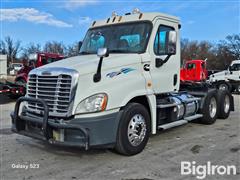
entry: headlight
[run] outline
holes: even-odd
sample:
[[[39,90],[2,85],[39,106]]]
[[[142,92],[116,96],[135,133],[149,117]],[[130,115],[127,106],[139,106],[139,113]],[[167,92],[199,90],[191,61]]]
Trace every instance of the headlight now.
[[[77,107],[75,111],[75,114],[88,113],[104,111],[106,109],[107,103],[108,97],[107,99],[107,94],[103,93],[101,93],[89,97],[80,102]]]

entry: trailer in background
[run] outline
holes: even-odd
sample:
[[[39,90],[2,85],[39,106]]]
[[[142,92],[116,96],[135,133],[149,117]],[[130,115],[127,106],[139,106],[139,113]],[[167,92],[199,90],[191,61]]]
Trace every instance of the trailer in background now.
[[[7,75],[7,55],[4,55],[0,54],[0,79],[5,79]]]

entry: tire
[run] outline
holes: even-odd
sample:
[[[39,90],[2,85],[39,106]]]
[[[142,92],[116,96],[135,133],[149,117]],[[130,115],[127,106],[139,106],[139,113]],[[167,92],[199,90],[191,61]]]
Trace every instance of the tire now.
[[[118,129],[117,138],[115,149],[120,154],[129,156],[131,155],[135,155],[141,152],[145,147],[148,141],[151,128],[150,123],[150,118],[149,113],[146,108],[142,105],[138,103],[130,103],[124,108],[122,116],[120,120]],[[137,140],[132,138],[132,137],[136,136],[138,137],[138,142]],[[135,132],[132,130],[136,130]]]
[[[210,91],[205,99],[204,104],[202,109],[200,109],[200,113],[204,116],[203,117],[199,119],[199,123],[206,124],[211,124],[215,123],[218,113],[218,106],[217,95],[215,91],[212,91],[211,93]]]
[[[18,99],[20,97],[25,95],[25,93],[14,94],[10,93],[8,96],[9,98],[14,99]],[[16,81],[16,85],[21,86],[23,86],[25,88],[26,87],[26,83],[28,83],[23,79],[19,79]]]
[[[240,84],[235,86],[237,87],[235,89],[238,94],[240,93]]]
[[[227,91],[219,90],[217,94],[218,102],[218,110],[219,108],[218,118],[224,119],[228,118],[230,113],[231,107],[231,95],[229,91]]]
[[[217,87],[218,87],[219,90],[223,90],[231,92],[231,88],[232,89],[230,84],[229,84],[225,82],[220,82]]]

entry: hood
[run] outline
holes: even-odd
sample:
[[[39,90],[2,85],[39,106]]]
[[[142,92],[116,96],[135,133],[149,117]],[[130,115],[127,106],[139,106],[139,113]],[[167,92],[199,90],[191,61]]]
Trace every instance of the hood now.
[[[84,55],[68,58],[55,62],[46,65],[38,68],[38,69],[54,67],[55,68],[66,68],[73,69],[79,72],[80,75],[85,74],[91,73],[95,73],[97,70],[98,65],[99,61],[100,58],[95,54],[93,55]],[[138,54],[110,54],[109,56],[104,58],[103,60],[102,67],[102,71],[118,67],[124,66],[141,62],[141,56]]]
[[[215,73],[211,75],[213,77],[218,76],[225,76],[225,75],[227,71],[228,70],[223,70],[225,71],[222,71]],[[215,76],[213,76],[213,75],[214,75]]]

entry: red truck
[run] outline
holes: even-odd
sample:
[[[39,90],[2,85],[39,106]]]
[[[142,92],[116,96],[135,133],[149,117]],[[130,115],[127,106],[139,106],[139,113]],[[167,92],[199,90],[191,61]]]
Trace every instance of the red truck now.
[[[27,82],[27,78],[30,71],[35,68],[60,60],[64,58],[64,56],[59,54],[53,53],[37,52],[39,53],[32,54],[30,55],[28,59],[29,59],[28,64],[25,64],[18,72],[16,76],[15,81],[14,83],[8,82],[1,84],[0,90],[0,94],[7,93],[8,96],[12,98],[18,97],[24,95],[25,95],[25,87]]]
[[[65,56],[54,53],[48,53],[38,52],[40,53],[32,54],[29,57],[29,64],[28,66],[24,66],[23,68],[19,70],[16,76],[15,80],[16,84],[22,85],[23,84],[25,85],[27,81],[28,73],[34,68],[36,68],[56,61],[59,60],[63,59],[64,57]]]
[[[240,71],[239,69],[240,65],[240,60],[236,60],[232,62],[232,63],[228,68],[227,70],[219,72],[220,71],[212,70],[208,71],[206,67],[206,61],[204,60],[190,60],[188,61],[187,61],[183,68],[181,68],[180,72],[180,76],[181,84],[191,83],[206,82],[205,84],[209,85],[207,86],[212,86],[216,88],[224,90],[229,90],[227,91],[232,92],[237,91],[235,92],[240,93],[240,82],[239,84],[240,75],[239,77]],[[235,68],[233,67],[237,67],[237,68],[233,69]]]
[[[182,69],[181,67],[180,74],[180,80],[183,81],[192,81],[197,82],[202,81],[206,81],[208,76],[208,72],[206,68],[206,61],[204,60],[189,60],[189,62],[188,60]]]

